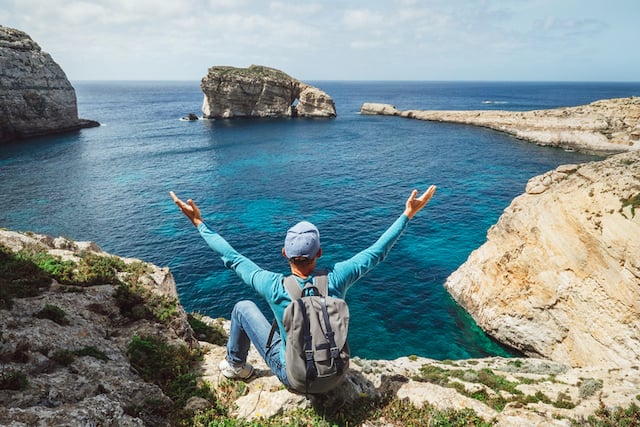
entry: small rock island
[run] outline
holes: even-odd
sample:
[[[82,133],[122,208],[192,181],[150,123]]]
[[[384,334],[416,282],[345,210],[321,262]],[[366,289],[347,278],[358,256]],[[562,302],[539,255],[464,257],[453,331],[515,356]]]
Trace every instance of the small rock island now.
[[[43,52],[38,44],[27,34],[16,29],[0,26],[0,143],[9,142],[39,136],[77,130],[82,128],[99,126],[98,122],[78,118],[76,94],[74,89],[61,68],[48,53]]]
[[[247,68],[239,68],[228,66],[214,66],[208,69],[208,74],[201,80],[201,88],[204,94],[202,110],[205,118],[271,118],[294,117],[318,117],[327,118],[336,117],[336,111],[333,99],[324,91],[293,78],[280,70],[258,65],[252,65]]]

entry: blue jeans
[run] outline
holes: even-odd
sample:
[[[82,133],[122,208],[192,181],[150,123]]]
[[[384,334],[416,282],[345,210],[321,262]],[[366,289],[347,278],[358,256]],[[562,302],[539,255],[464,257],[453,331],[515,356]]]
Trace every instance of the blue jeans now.
[[[252,342],[271,370],[285,386],[289,387],[285,367],[280,358],[281,346],[281,338],[278,330],[275,331],[270,347],[267,349],[267,342],[271,329],[271,324],[253,301],[243,300],[235,305],[231,315],[231,323],[229,339],[227,345],[227,359],[233,366],[240,366],[246,362],[250,346]]]

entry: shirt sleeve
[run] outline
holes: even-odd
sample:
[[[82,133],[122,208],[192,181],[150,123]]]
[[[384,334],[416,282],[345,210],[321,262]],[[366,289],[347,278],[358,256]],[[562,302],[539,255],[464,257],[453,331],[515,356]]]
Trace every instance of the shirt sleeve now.
[[[406,229],[410,219],[403,213],[378,239],[374,244],[345,261],[335,264],[330,275],[330,284],[334,287],[338,294],[344,296],[349,287],[364,275],[385,259],[391,249]]]
[[[272,292],[268,285],[271,282],[272,276],[276,277],[277,274],[261,268],[251,260],[238,252],[220,235],[216,232],[212,230],[203,222],[197,228],[200,234],[210,248],[220,255],[223,262],[224,266],[232,270],[240,277],[243,282],[252,287],[255,291],[264,296],[268,293]]]

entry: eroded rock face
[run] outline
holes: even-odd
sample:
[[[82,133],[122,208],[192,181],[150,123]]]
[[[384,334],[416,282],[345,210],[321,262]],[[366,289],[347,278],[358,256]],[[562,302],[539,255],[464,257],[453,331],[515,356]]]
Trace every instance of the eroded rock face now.
[[[134,321],[122,315],[114,297],[116,286],[108,284],[87,287],[73,292],[54,282],[49,289],[37,296],[15,299],[11,308],[0,308],[0,370],[4,373],[14,370],[26,374],[29,386],[21,390],[0,389],[0,425],[68,425],[169,426],[170,422],[161,414],[149,410],[149,402],[156,402],[159,408],[173,404],[157,385],[145,382],[132,367],[127,356],[127,348],[134,336],[154,336],[187,345],[198,345],[183,309],[178,307],[178,312],[171,322],[162,324],[143,319]],[[37,248],[38,252],[45,251],[64,260],[77,260],[80,255],[89,252],[98,256],[110,256],[92,242],[76,242],[60,237],[54,239],[48,236],[0,230],[0,244],[14,252],[27,248]],[[157,295],[177,296],[174,279],[169,269],[145,263],[145,273],[139,277],[137,284]],[[94,348],[105,356],[104,360],[88,356],[76,357],[66,366],[59,362],[56,355],[85,348]],[[69,324],[64,325],[34,315],[48,304],[62,309]],[[138,262],[138,260],[122,258],[125,263]]]
[[[296,80],[280,70],[261,66],[252,65],[248,68],[241,68],[221,66],[216,66],[209,68],[208,73],[201,81],[201,88],[204,94],[202,110],[205,118],[264,117],[336,117],[335,104],[329,95],[319,89]],[[296,99],[298,103],[294,106]]]
[[[640,97],[631,97],[596,101],[582,106],[521,112],[485,110],[465,111],[412,110],[400,111],[388,104],[365,103],[361,109],[361,114],[377,114],[394,115],[422,120],[458,123],[485,127],[507,133],[521,139],[545,146],[554,146],[588,153],[605,154],[612,154],[640,149]]]
[[[621,367],[637,364],[640,359],[640,152],[634,151],[583,165],[568,165],[529,180],[525,193],[515,199],[488,233],[487,242],[471,254],[467,261],[449,277],[445,285],[449,292],[473,317],[482,328],[495,338],[532,356],[540,356],[575,366],[604,366]]]
[[[97,122],[79,119],[75,91],[60,66],[25,33],[16,29],[0,26],[0,143],[37,136],[74,130],[84,127],[97,126]]]

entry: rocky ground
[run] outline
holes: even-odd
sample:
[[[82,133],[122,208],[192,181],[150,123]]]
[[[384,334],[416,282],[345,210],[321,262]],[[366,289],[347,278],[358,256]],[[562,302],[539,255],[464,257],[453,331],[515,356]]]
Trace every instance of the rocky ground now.
[[[288,391],[282,387],[276,377],[269,370],[253,347],[248,360],[258,369],[258,375],[247,383],[242,395],[235,400],[237,416],[250,419],[273,416],[303,406],[319,406],[330,413],[345,405],[352,404],[360,399],[379,399],[390,393],[401,399],[408,399],[418,407],[427,404],[443,409],[472,409],[485,420],[494,422],[496,426],[569,426],[572,420],[581,420],[601,408],[627,407],[640,397],[640,363],[627,369],[593,368],[575,368],[548,360],[531,358],[488,358],[451,361],[439,361],[413,356],[409,356],[390,361],[354,359],[344,385],[327,399],[319,403]],[[213,384],[219,385],[225,381],[217,367],[226,352],[224,347],[207,345],[209,349],[203,364],[203,376]],[[362,424],[372,426],[385,425],[381,419],[371,419]]]

